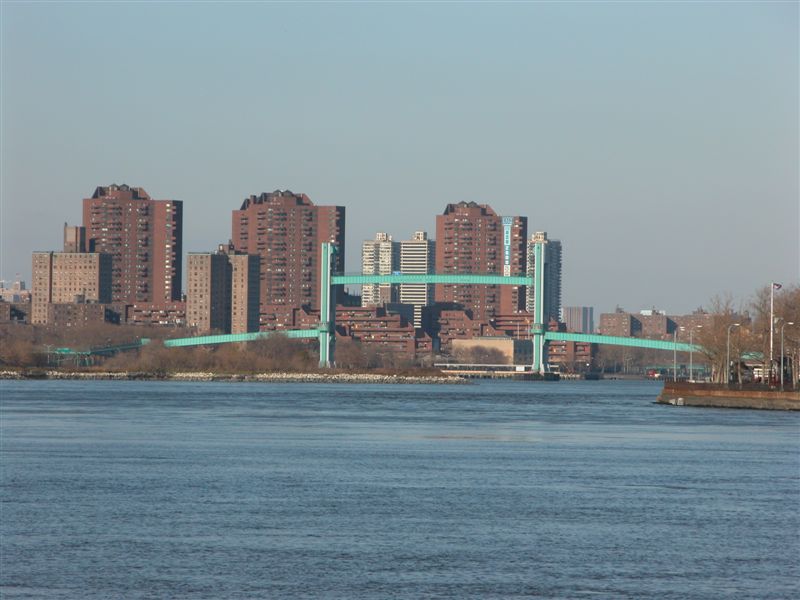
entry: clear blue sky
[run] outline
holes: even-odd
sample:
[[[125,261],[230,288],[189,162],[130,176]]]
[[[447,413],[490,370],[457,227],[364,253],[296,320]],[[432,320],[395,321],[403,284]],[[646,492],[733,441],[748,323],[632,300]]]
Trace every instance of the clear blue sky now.
[[[122,182],[143,187],[155,198],[183,199],[185,251],[207,251],[230,237],[230,214],[246,195],[280,188],[307,193],[315,203],[347,206],[348,269],[358,269],[360,242],[383,230],[405,240],[416,229],[434,230],[435,217],[448,203],[464,200],[490,204],[501,214],[527,214],[530,231],[544,230],[564,243],[564,303],[596,306],[597,311],[659,307],[674,313],[689,311],[723,291],[744,299],[771,280],[792,284],[800,277],[798,174],[798,3],[267,4],[155,3],[2,3],[2,150],[0,276],[10,280],[18,272],[29,281],[32,250],[60,249],[63,222],[81,221],[81,201],[99,185]]]

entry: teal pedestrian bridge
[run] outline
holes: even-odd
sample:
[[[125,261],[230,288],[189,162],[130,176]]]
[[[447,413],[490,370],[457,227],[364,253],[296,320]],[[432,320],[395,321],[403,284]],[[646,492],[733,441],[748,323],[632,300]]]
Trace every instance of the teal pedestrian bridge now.
[[[335,308],[338,288],[345,285],[386,284],[458,284],[526,286],[534,295],[534,316],[529,333],[533,343],[532,371],[543,374],[547,367],[546,353],[548,341],[567,341],[606,345],[613,345],[685,352],[703,350],[699,345],[679,342],[626,337],[547,331],[544,322],[543,301],[544,295],[543,244],[534,244],[534,271],[532,277],[522,276],[505,276],[497,274],[412,274],[364,275],[336,274],[332,272],[333,258],[338,251],[337,245],[323,242],[320,279],[321,285],[320,320],[317,329],[287,330],[276,332],[261,332],[176,338],[165,340],[164,346],[170,348],[248,342],[266,338],[276,334],[295,339],[318,339],[320,367],[332,367],[335,363]],[[51,351],[60,357],[75,356],[106,355],[143,346],[149,343],[149,339],[144,338],[134,343],[97,348],[84,351],[73,351],[66,347]]]

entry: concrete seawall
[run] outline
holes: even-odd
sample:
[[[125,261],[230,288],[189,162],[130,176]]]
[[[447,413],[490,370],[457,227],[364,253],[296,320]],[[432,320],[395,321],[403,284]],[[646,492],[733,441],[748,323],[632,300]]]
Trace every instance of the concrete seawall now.
[[[770,390],[762,388],[754,389],[746,389],[730,388],[724,385],[680,383],[665,382],[664,387],[657,400],[658,403],[682,406],[755,409],[770,410],[800,410],[800,391],[786,391]]]

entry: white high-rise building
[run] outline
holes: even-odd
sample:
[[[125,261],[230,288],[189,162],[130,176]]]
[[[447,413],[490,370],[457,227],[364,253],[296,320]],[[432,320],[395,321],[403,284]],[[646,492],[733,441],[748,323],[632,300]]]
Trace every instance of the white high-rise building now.
[[[365,240],[362,245],[362,275],[389,275],[399,270],[399,244],[393,241],[391,236],[386,233],[380,232],[376,234],[375,240]],[[397,286],[389,284],[364,284],[362,288],[361,307],[378,306],[397,301]]]
[[[544,306],[543,316],[545,325],[551,320],[559,321],[561,313],[561,283],[562,261],[562,245],[560,240],[548,239],[546,232],[535,232],[531,237],[527,245],[527,276],[532,278],[535,265],[535,257],[534,248],[535,244],[544,244],[544,292],[543,296]],[[526,312],[535,313],[535,300],[533,290],[528,290],[526,297]]]
[[[423,231],[418,231],[413,234],[413,239],[400,242],[400,271],[404,274],[433,274],[435,270],[435,242],[428,239],[427,233]],[[422,324],[422,307],[434,303],[434,284],[400,284],[400,303],[413,305],[413,323],[416,328],[420,328]]]

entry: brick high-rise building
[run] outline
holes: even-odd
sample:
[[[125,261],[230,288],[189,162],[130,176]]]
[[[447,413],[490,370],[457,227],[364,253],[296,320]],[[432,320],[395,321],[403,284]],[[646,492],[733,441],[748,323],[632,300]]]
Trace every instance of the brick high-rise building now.
[[[425,231],[416,231],[411,240],[400,241],[400,271],[404,274],[435,274],[435,244],[434,240],[429,240]],[[399,298],[401,303],[413,305],[413,323],[416,329],[422,328],[422,307],[432,304],[434,300],[434,286],[427,284],[401,284]]]
[[[230,333],[231,312],[230,279],[230,267],[226,255],[221,253],[189,253],[187,257],[187,280],[186,319],[187,325],[199,334],[218,333]]]
[[[599,323],[598,332],[602,335],[626,337],[639,336],[641,332],[641,324],[633,315],[618,308],[614,313],[605,313],[601,314]]]
[[[260,257],[256,255],[236,253],[231,248],[228,253],[228,260],[231,267],[231,334],[257,332],[259,328],[260,298]]]
[[[489,273],[510,276],[524,275],[526,271],[526,251],[527,218],[522,216],[504,217],[498,215],[489,205],[479,205],[473,202],[461,202],[457,204],[449,204],[442,215],[436,215],[436,274],[461,273],[485,274]],[[472,313],[473,319],[486,323],[496,314],[510,314],[523,309],[525,304],[525,291],[523,286],[510,286],[454,284],[437,284],[435,288],[436,301],[460,304]]]
[[[66,303],[111,303],[111,286],[112,258],[109,254],[74,252],[34,252],[32,260],[32,275],[33,283],[31,295],[32,300],[30,322],[36,324],[45,324],[49,322],[48,309],[51,304]]]
[[[86,234],[86,228],[82,226],[71,226],[66,223],[64,225],[64,241],[63,246],[64,252],[69,252],[73,253],[78,252],[86,252],[93,251],[87,243]]]
[[[386,233],[378,232],[373,240],[365,240],[362,245],[362,275],[389,275],[398,270],[400,262],[399,244],[393,241],[391,236]],[[361,306],[365,307],[380,306],[397,301],[397,286],[389,284],[364,284],[362,287]]]
[[[259,274],[260,260],[258,256],[237,253],[231,245],[220,245],[216,253],[189,253],[187,264],[187,292],[186,315],[187,324],[201,334],[217,331],[221,333],[243,333],[259,331]]]
[[[152,200],[144,189],[122,185],[112,185],[97,188],[92,196],[83,200],[83,225],[86,230],[87,245],[97,251],[112,255],[112,298],[114,302],[137,303],[152,303],[177,301],[181,299],[182,253],[182,202],[174,200]]]
[[[265,314],[275,305],[291,308],[305,306],[318,310],[320,301],[320,267],[322,242],[335,242],[339,248],[333,268],[340,272],[344,267],[345,233],[345,208],[341,206],[317,206],[304,194],[278,190],[245,199],[239,210],[234,210],[232,217],[232,244],[238,252],[258,255],[260,259],[261,289],[261,312]]]

